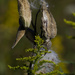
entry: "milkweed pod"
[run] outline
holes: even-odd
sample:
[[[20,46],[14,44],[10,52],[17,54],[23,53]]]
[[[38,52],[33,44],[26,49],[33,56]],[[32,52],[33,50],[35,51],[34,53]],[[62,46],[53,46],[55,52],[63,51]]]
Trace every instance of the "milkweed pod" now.
[[[52,14],[51,13],[50,11],[51,23],[51,40],[53,37],[54,39],[57,34],[57,27],[56,22]]]
[[[43,35],[47,38],[49,39],[51,36],[51,32],[50,19],[50,15],[47,9],[45,2],[42,4],[42,23]]]
[[[22,21],[24,26],[25,27],[29,27],[31,23],[31,16],[30,3],[29,4],[28,0],[17,0],[18,2],[18,9],[20,21]],[[23,23],[23,21],[24,21],[24,22]]]
[[[55,37],[57,33],[57,30],[56,23],[51,13],[50,11],[49,13],[47,6],[46,7],[46,2],[44,1],[42,5],[42,25],[43,33],[46,39],[51,39]]]

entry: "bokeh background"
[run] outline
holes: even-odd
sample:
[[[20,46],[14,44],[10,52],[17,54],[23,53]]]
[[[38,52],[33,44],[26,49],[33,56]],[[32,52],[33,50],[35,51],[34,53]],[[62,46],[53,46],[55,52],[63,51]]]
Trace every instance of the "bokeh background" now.
[[[17,0],[0,0],[0,75],[23,75],[23,71],[22,70],[18,70],[14,71],[15,70],[10,70],[8,67],[8,65],[10,65],[14,66],[18,64],[21,64],[21,62],[14,60],[18,57],[27,56],[30,54],[25,53],[25,49],[33,47],[32,46],[32,45],[29,40],[25,37],[24,36],[14,49],[11,49],[12,46],[15,40],[18,27],[19,27],[19,23],[18,21],[19,17],[17,4]],[[51,11],[55,19],[57,24],[58,32],[57,36],[53,39],[52,40],[52,50],[54,50],[57,54],[58,52],[58,55],[62,62],[60,66],[61,66],[62,70],[69,75],[70,74],[75,75],[74,72],[75,74],[75,39],[69,39],[65,36],[67,35],[71,36],[70,35],[74,36],[75,34],[75,29],[70,26],[64,22],[64,18],[68,20],[70,20],[75,21],[75,17],[71,14],[74,12],[75,12],[75,0],[47,0],[48,3],[50,7],[50,11]],[[34,11],[36,11],[35,9]],[[33,14],[35,14],[34,12]]]

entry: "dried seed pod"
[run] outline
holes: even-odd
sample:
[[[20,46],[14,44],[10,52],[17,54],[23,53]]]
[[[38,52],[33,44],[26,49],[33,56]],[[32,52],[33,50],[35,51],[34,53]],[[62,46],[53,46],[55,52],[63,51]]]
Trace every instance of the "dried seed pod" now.
[[[14,48],[23,36],[24,36],[25,32],[25,28],[21,25],[20,27],[19,25],[19,28],[17,32],[15,43],[13,44],[12,49]]]
[[[51,39],[55,37],[57,33],[57,30],[56,23],[51,13],[51,11],[49,14],[48,8],[46,4],[47,4],[44,0],[42,3],[42,14],[43,14],[42,18],[42,22],[43,34],[44,35],[46,39]]]
[[[33,30],[28,28],[26,29],[22,26],[24,25],[21,25],[18,30],[16,37],[15,43],[13,44],[12,49],[15,47],[20,40],[24,35],[33,43],[34,43],[35,34]]]
[[[51,39],[55,37],[57,34],[57,28],[55,20],[52,14],[51,13],[50,11],[51,23],[51,38],[50,36]]]
[[[51,30],[50,21],[50,17],[48,16],[50,16],[48,12],[48,11],[43,10],[43,13],[42,22],[43,34],[45,37],[45,38],[49,39],[51,36]]]
[[[11,47],[14,48],[20,40],[25,34],[26,33],[28,32],[28,30],[27,28],[30,26],[31,20],[31,14],[30,5],[28,1],[29,0],[16,0],[18,1],[18,5],[19,19],[19,24],[20,24],[19,28],[17,32],[16,39],[14,45]],[[25,35],[27,36],[27,34]],[[29,34],[28,33],[28,35],[29,35]],[[29,39],[29,36],[28,37]],[[26,30],[27,30],[27,31],[26,31]]]
[[[46,49],[50,49],[51,48],[51,44],[52,44],[50,39],[54,38],[56,36],[57,32],[56,22],[55,21],[52,14],[50,14],[52,13],[48,11],[48,4],[43,0],[41,4],[42,6],[42,22],[43,36],[45,37],[45,41],[44,45],[48,48]]]
[[[17,0],[18,2],[18,7],[19,15],[19,19],[24,26],[25,27],[29,27],[31,22],[31,14],[30,5],[28,1],[29,0]]]

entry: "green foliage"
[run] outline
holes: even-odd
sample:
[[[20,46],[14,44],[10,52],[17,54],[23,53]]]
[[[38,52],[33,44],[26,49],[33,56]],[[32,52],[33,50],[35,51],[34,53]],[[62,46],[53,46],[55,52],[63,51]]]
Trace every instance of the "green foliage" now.
[[[64,21],[64,22],[71,25],[74,29],[75,27],[75,22],[66,20],[65,18]]]
[[[75,27],[75,22],[66,20],[65,18],[64,21],[65,23],[71,25],[74,29]],[[73,13],[73,16],[75,16],[75,13]]]
[[[75,39],[75,36],[65,36],[69,39]]]
[[[39,74],[36,73],[39,70],[45,66],[42,66],[44,63],[52,63],[54,66],[58,66],[53,61],[49,61],[49,60],[39,60],[42,59],[43,57],[46,53],[51,53],[50,51],[47,51],[47,48],[43,47],[43,43],[45,42],[39,36],[35,36],[35,40],[34,40],[36,44],[35,48],[26,49],[25,52],[32,52],[33,54],[32,56],[29,56],[30,57],[16,58],[17,61],[23,61],[25,63],[25,62],[29,62],[30,64],[29,65],[24,65],[22,67],[18,65],[18,66],[12,67],[12,66],[8,65],[9,68],[14,70],[16,70],[16,69],[23,69],[23,70],[26,70],[28,74],[29,73],[29,75],[35,75],[36,74],[36,75],[52,75],[57,73],[59,73],[59,74],[64,74],[60,72],[59,70],[55,70],[49,73],[45,73],[45,74],[39,73]],[[44,49],[43,51],[42,49]],[[33,65],[33,66],[32,66]],[[41,66],[41,67],[40,67]]]
[[[14,67],[11,67],[9,64],[8,66],[9,68],[14,70],[19,69],[21,69],[28,70],[29,68],[25,66],[21,67],[19,65]]]
[[[75,22],[66,20],[65,18],[64,21],[65,23],[71,25],[75,30]],[[71,39],[75,39],[75,36],[67,36],[67,38]],[[73,16],[75,16],[75,13],[73,13]]]
[[[65,18],[64,21],[66,24],[70,24],[75,30],[75,22],[66,20]],[[64,63],[65,63],[72,66],[73,69],[75,70],[75,67],[74,68],[75,64],[72,60],[70,61],[64,61]],[[75,39],[75,36],[65,36],[69,39]],[[75,71],[74,72],[72,69],[71,73],[67,74],[64,75],[75,75]],[[75,17],[75,13],[73,13],[74,18]]]
[[[75,13],[73,13],[73,16],[75,16]]]

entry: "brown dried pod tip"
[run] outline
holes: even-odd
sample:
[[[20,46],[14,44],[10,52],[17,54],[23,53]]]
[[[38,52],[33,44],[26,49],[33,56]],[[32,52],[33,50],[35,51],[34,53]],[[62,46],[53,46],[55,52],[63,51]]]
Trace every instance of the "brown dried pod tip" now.
[[[42,9],[42,22],[43,36],[45,37],[45,41],[48,48],[50,46],[51,48],[51,43],[50,39],[54,38],[55,37],[57,33],[57,29],[55,19],[54,19],[52,14],[50,14],[52,13],[48,11],[48,7],[46,6],[48,6],[46,2],[44,0],[42,3],[42,7],[41,5]]]
[[[20,40],[25,34],[25,31],[23,27],[21,25],[18,29],[16,36],[16,39],[12,47],[12,49],[15,47]]]

